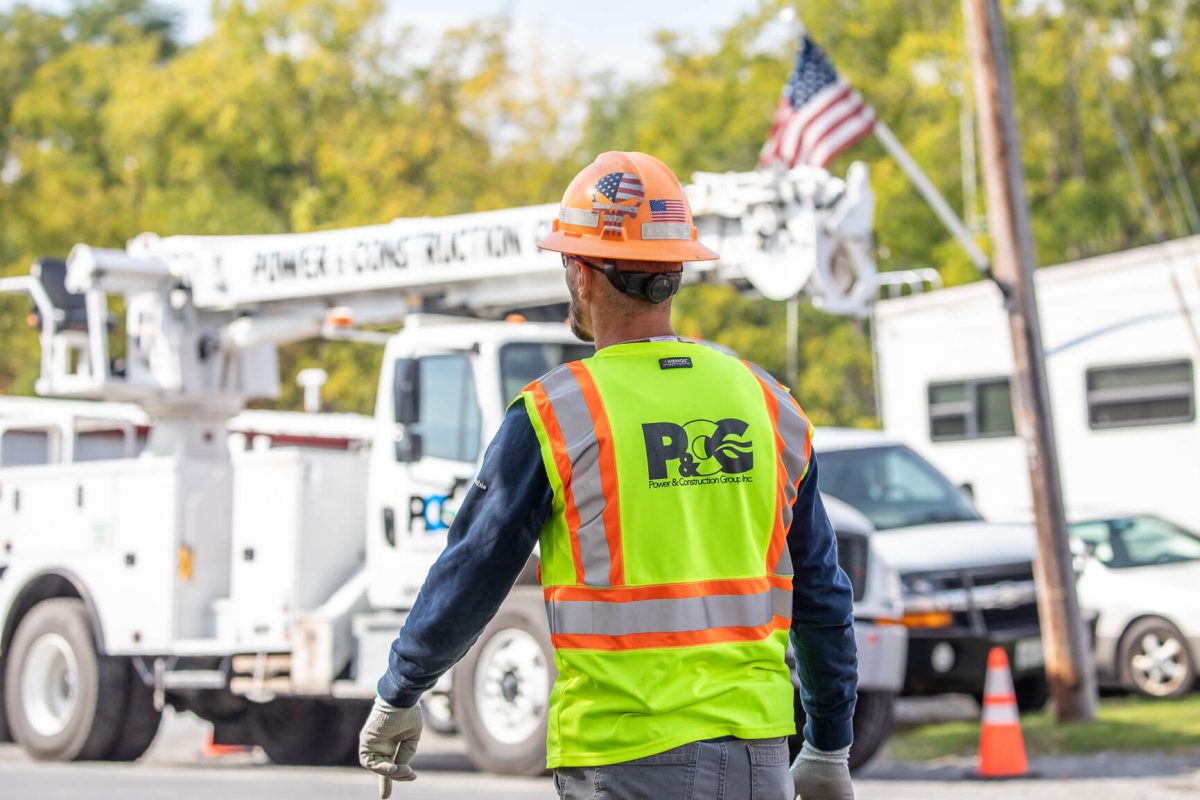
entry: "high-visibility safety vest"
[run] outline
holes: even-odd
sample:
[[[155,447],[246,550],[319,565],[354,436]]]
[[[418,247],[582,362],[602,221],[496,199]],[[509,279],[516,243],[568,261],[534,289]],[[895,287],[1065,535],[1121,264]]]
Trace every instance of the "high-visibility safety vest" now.
[[[514,402],[524,404],[540,442],[543,461],[553,489],[553,509],[540,537],[540,570],[558,673],[550,698],[547,744],[548,767],[614,764],[657,753],[691,742],[725,736],[764,738],[794,734],[793,691],[785,656],[792,604],[792,566],[786,542],[794,501],[811,455],[811,426],[789,392],[761,368],[698,344],[680,341],[650,341],[607,346],[591,358],[561,366],[528,386]]]

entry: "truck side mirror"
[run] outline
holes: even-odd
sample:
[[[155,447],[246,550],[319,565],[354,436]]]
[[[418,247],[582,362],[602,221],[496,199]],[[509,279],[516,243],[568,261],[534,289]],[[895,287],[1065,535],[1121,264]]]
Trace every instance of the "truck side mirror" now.
[[[394,390],[394,405],[395,421],[402,425],[411,425],[419,421],[420,415],[419,401],[420,393],[420,384],[419,361],[415,359],[404,358],[397,360],[395,367]]]
[[[421,434],[406,430],[397,437],[395,444],[395,458],[398,463],[413,463],[420,460],[423,454],[422,438]]]
[[[961,483],[958,488],[965,498],[973,505],[975,504],[975,492],[973,483],[969,482]]]

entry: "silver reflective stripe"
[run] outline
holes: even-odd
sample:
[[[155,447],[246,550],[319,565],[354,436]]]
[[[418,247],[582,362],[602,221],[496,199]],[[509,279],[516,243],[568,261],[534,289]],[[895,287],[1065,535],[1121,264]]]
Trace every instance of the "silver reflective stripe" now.
[[[691,225],[685,222],[649,222],[641,224],[642,238],[646,240],[691,240]]]
[[[599,447],[593,422],[581,389],[575,377],[566,364],[551,372],[541,380],[566,444],[567,454],[571,464],[570,486],[580,521],[577,535],[584,574],[584,584],[591,586],[610,586],[610,557],[603,515],[605,504],[599,469]]]
[[[596,227],[599,222],[599,216],[597,212],[589,210],[567,207],[560,207],[560,214],[559,218],[562,223],[567,224],[589,227]]]
[[[767,591],[749,595],[723,595],[621,602],[585,601],[551,601],[549,605],[550,624],[555,634],[593,634],[615,636],[631,634],[685,632],[731,627],[758,627],[770,624],[774,616],[791,617],[792,593],[785,589],[772,588]]]
[[[805,455],[806,443],[809,433],[809,423],[801,414],[789,392],[780,387],[774,377],[757,365],[746,362],[751,371],[763,381],[778,402],[778,431],[784,442],[784,449],[781,457],[786,476],[784,507],[782,511],[783,526],[785,531],[790,530],[793,515],[792,508],[798,493],[797,487],[807,468],[807,461]],[[780,575],[792,575],[793,569],[788,550],[785,546],[773,571]]]

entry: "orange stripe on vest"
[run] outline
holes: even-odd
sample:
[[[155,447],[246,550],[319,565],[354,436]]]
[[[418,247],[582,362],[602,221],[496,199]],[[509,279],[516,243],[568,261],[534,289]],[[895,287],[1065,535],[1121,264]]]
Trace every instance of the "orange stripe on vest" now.
[[[578,537],[580,518],[571,489],[571,464],[567,452],[566,443],[547,395],[540,382],[534,381],[528,388],[532,395],[535,407],[545,429],[550,445],[555,466],[564,489],[565,514],[577,583],[583,583],[584,579],[583,565]]]
[[[621,537],[619,494],[613,437],[609,421],[598,391],[590,373],[581,361],[570,362],[569,367],[579,385],[592,420],[599,449],[599,462],[601,485],[605,500],[605,507],[603,513],[604,526],[610,557],[610,584],[615,587],[624,584],[623,556]]]

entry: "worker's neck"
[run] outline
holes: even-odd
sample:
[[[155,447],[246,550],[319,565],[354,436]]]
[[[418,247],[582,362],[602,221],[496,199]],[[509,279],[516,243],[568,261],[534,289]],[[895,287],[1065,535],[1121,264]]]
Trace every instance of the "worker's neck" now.
[[[671,322],[669,307],[655,313],[622,316],[605,323],[601,314],[593,318],[593,330],[595,346],[597,350],[620,343],[675,335]]]

